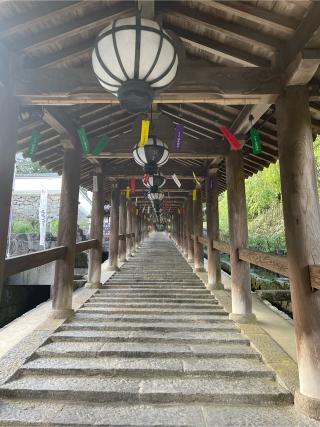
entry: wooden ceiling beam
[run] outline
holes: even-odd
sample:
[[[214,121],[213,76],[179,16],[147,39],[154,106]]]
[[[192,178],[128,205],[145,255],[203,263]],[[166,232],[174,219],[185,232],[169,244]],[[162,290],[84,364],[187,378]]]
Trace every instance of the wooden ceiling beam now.
[[[30,9],[22,14],[17,14],[10,18],[3,19],[0,23],[0,39],[6,38],[13,35],[18,32],[29,30],[33,26],[46,23],[48,21],[53,19],[62,14],[64,14],[70,10],[75,10],[78,8],[83,7],[79,1],[69,1],[67,2],[38,2],[37,6]]]
[[[165,91],[155,96],[155,103],[163,103],[192,102],[205,103],[210,101],[220,103],[237,102],[241,105],[245,100],[249,103],[261,102],[266,98],[273,99],[281,90],[281,76],[278,71],[270,68],[252,67],[215,67],[203,61],[187,61],[181,68],[174,83]],[[23,103],[51,103],[56,102],[67,105],[71,103],[77,104],[84,103],[118,103],[117,99],[100,86],[90,67],[80,67],[82,68],[36,69],[17,69],[15,77],[15,93]]]
[[[15,51],[26,53],[60,41],[77,35],[81,32],[102,27],[120,16],[122,17],[129,12],[133,13],[132,3],[124,1],[102,10],[99,10],[92,14],[76,19],[54,28],[44,30],[29,37],[26,37],[19,41],[13,43],[11,48]]]
[[[196,160],[205,160],[214,159],[218,156],[211,150],[211,152],[201,153],[203,152],[170,152],[170,159],[173,160],[185,159]],[[104,152],[98,155],[92,155],[90,154],[85,157],[92,160],[92,158],[99,159],[125,159],[129,160],[133,158],[132,152],[119,152],[107,151],[109,152]],[[220,156],[221,152],[217,155]],[[214,143],[213,146],[214,149]]]
[[[209,30],[213,30],[241,41],[248,43],[248,42],[268,49],[274,51],[282,46],[282,41],[274,37],[241,25],[237,23],[224,20],[217,16],[213,16],[203,12],[195,8],[190,8],[170,2],[162,2],[158,5],[161,7],[160,12],[165,21],[170,18],[175,16],[184,22],[188,22]]]
[[[171,24],[167,24],[166,27],[172,31],[184,41],[193,46],[201,49],[207,52],[241,65],[246,66],[266,67],[270,66],[270,61],[260,57],[253,55],[249,53],[217,41]]]
[[[268,10],[261,8],[255,6],[247,3],[237,1],[212,1],[208,4],[212,7],[218,10],[225,12],[230,13],[241,18],[248,20],[256,24],[266,25],[274,29],[286,34],[292,34],[298,25],[298,21],[293,18],[285,16],[284,15],[280,16]]]

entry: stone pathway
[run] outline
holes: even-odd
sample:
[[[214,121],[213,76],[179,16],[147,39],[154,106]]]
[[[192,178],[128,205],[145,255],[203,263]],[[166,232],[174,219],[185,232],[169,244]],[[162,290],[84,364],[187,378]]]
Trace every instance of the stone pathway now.
[[[116,274],[81,307],[71,321],[62,324],[8,381],[0,387],[0,425],[73,426],[246,426],[310,426],[319,424],[295,414],[292,404],[292,395],[276,382],[275,373],[262,362],[259,354],[250,347],[250,342],[228,318],[227,314],[198,278],[170,240],[164,234],[154,233],[142,246],[137,254],[124,264],[120,272]]]

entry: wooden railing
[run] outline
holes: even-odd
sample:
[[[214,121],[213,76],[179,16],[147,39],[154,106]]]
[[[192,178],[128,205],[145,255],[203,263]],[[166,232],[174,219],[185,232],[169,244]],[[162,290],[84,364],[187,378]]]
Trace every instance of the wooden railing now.
[[[273,272],[285,276],[289,277],[288,261],[286,256],[273,255],[266,253],[243,248],[238,250],[238,254],[239,260],[245,261]],[[312,288],[316,289],[320,289],[320,265],[310,265],[309,268],[310,280]],[[230,246],[228,243],[212,240],[212,248],[224,253],[230,254]],[[202,236],[197,236],[191,235],[191,240],[197,239],[195,240],[204,246],[209,246],[209,239]]]
[[[76,248],[75,252],[78,253],[92,249],[97,247],[97,243],[98,243],[96,239],[91,239],[89,240],[83,241],[76,243]]]
[[[11,275],[15,274],[34,268],[38,267],[65,257],[67,251],[67,247],[63,246],[59,246],[53,248],[17,256],[12,257],[5,260],[5,266],[4,279]],[[79,253],[88,250],[97,246],[97,240],[92,239],[90,240],[76,243],[76,253]]]

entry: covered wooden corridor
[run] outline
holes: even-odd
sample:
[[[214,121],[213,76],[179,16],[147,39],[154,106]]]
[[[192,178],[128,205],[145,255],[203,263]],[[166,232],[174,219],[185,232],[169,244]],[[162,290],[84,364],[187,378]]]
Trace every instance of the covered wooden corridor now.
[[[240,370],[225,389],[222,381],[219,388],[193,390],[181,389],[183,403],[215,401],[221,403],[221,425],[237,424],[225,404],[252,404],[245,392],[240,400],[238,390],[250,390],[249,384],[262,381],[267,402],[288,404],[293,400],[298,413],[316,419],[320,419],[320,213],[314,162],[313,141],[320,129],[320,2],[316,1],[108,1],[2,1],[0,12],[0,292],[10,275],[56,261],[50,321],[62,331],[51,330],[39,349],[61,347],[58,368],[52,359],[32,359],[12,362],[18,377],[1,377],[0,397],[24,398],[29,389],[33,398],[54,398],[52,422],[59,399],[68,400],[78,387],[82,392],[91,387],[80,370],[63,391],[60,386],[69,367],[63,348],[64,336],[82,334],[81,319],[83,312],[90,343],[98,341],[94,335],[95,325],[101,321],[100,334],[110,341],[111,337],[138,338],[140,333],[126,325],[122,335],[108,314],[122,297],[116,293],[118,277],[125,289],[123,319],[128,315],[131,322],[135,305],[150,309],[157,320],[157,304],[174,304],[176,289],[185,324],[201,329],[189,337],[191,342],[208,339],[214,353],[216,336],[238,337],[247,352],[246,338],[238,333],[234,324],[255,326],[250,281],[250,263],[290,278],[300,387],[293,391],[279,388],[269,370],[258,360],[251,361],[262,379],[243,377]],[[63,176],[57,248],[6,259],[6,251],[16,152]],[[287,256],[276,256],[249,249],[245,187],[245,179],[280,159],[281,193],[286,234]],[[92,375],[101,375],[103,394],[96,383],[82,399],[90,403],[94,397],[118,403],[126,384],[113,379],[112,363],[100,374],[98,352],[85,357],[93,360]],[[138,425],[155,425],[159,415],[152,399],[180,393],[164,367],[165,385],[157,390],[156,383],[144,387],[130,377],[135,405],[144,393],[154,424],[145,419],[143,409]],[[88,288],[92,298],[80,312],[74,313],[73,277],[75,254],[89,250]],[[210,293],[222,289],[219,253],[230,254],[232,305],[228,320],[223,313],[223,321],[215,318],[222,309]],[[92,191],[91,237],[88,241],[76,243],[79,186]],[[108,270],[116,273],[108,284],[101,283],[104,204],[111,203],[111,232]],[[227,190],[230,242],[220,242],[218,195]],[[202,305],[202,293],[205,300],[202,314],[213,319],[211,333],[191,322],[195,305]],[[188,425],[183,408],[173,414],[174,421],[160,417],[160,425]],[[9,422],[6,414],[19,414],[22,407],[31,415],[21,423],[33,423],[32,404],[26,401],[12,411],[4,412],[3,423]],[[213,376],[233,369],[227,356],[220,371],[213,358],[206,366]],[[194,274],[204,271],[204,246],[208,255],[208,282],[206,291]],[[259,415],[246,406],[242,423],[261,425]],[[108,425],[127,425],[133,415],[125,405],[119,421],[111,419]],[[37,376],[42,362],[52,375],[52,388]],[[304,425],[291,410],[278,409],[290,424]],[[167,238],[149,232],[159,225],[170,234],[181,255]],[[78,406],[81,424],[92,425],[88,410]],[[153,299],[167,302],[150,302],[148,288],[140,294],[140,285],[147,276]],[[178,339],[190,332],[176,318]],[[166,341],[174,333],[169,330],[151,333],[155,342],[157,333]],[[203,203],[206,207],[207,235],[203,233]],[[272,414],[260,407],[265,426]],[[107,310],[104,320],[100,309],[93,313],[100,303]],[[190,414],[192,425],[201,425],[201,421]],[[209,328],[207,317],[199,322],[204,329]],[[155,296],[163,285],[166,295]],[[184,276],[191,287],[182,285]],[[97,416],[95,423],[107,422]]]

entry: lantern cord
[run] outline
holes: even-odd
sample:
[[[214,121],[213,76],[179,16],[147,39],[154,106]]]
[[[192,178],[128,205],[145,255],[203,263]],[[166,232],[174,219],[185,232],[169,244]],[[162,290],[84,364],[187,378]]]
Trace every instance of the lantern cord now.
[[[256,129],[258,130],[262,128],[267,121],[271,119],[275,112],[275,107],[273,106],[271,107],[271,111],[270,113],[260,124],[255,126]],[[250,120],[251,127],[253,127],[252,123],[254,118],[254,116],[252,115],[249,116],[249,122]],[[246,141],[249,141],[250,139],[250,137],[247,137]]]

